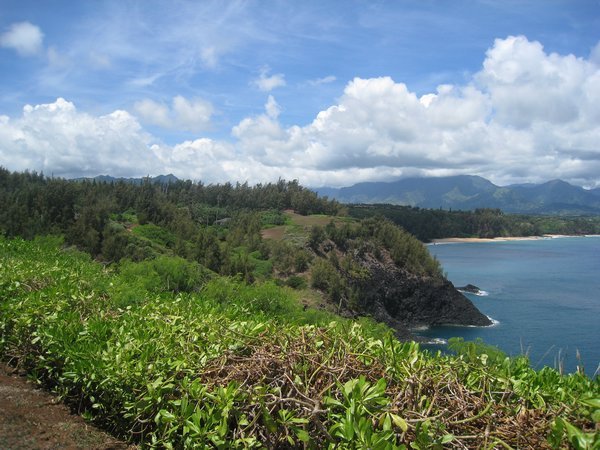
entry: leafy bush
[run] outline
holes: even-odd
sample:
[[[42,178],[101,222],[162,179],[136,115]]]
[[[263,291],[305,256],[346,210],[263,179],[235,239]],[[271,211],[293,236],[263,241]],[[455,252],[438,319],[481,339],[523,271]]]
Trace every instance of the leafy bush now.
[[[367,325],[330,317],[320,311],[303,311],[291,291],[270,283],[247,285],[229,277],[208,280],[200,292],[163,292],[165,274],[184,274],[183,281],[192,276],[178,259],[147,261],[141,264],[124,263],[119,273],[114,273],[77,251],[60,252],[56,238],[29,242],[0,238],[0,356],[27,371],[39,383],[50,387],[83,415],[145,447],[168,448],[377,448],[470,448],[475,445],[487,448],[597,448],[599,439],[594,427],[600,416],[600,381],[577,373],[565,377],[548,367],[536,373],[523,359],[511,360],[482,345],[456,342],[461,356],[424,354],[414,342],[401,343],[384,330],[370,334]],[[145,290],[143,301],[123,307],[112,288],[139,280]],[[308,321],[320,324],[299,326]]]
[[[153,224],[147,224],[143,225],[140,225],[133,228],[132,231],[136,236],[142,237],[166,247],[173,247],[176,241],[175,236],[169,231],[164,228],[158,226]]]
[[[294,275],[289,277],[286,281],[286,285],[294,289],[304,289],[307,287],[307,283],[305,278],[300,276]]]
[[[281,211],[277,210],[269,210],[261,213],[261,222],[263,227],[270,227],[284,225],[286,222],[286,217]]]
[[[187,261],[179,257],[160,256],[156,258],[139,262],[123,261],[120,266],[120,275],[116,283],[122,287],[138,289],[142,292],[154,293],[169,292],[177,293],[199,291],[203,286],[213,275],[209,270],[196,263]]]

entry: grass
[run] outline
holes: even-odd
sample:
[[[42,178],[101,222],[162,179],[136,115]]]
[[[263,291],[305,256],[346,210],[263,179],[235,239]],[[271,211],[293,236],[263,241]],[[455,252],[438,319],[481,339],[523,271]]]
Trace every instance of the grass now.
[[[289,210],[284,213],[286,222],[285,225],[276,226],[265,229],[262,232],[263,238],[277,240],[288,240],[297,244],[302,245],[305,243],[312,227],[317,226],[323,227],[330,223],[332,220],[337,224],[349,221],[353,221],[353,219],[346,217],[337,217],[319,214],[304,216]]]
[[[359,323],[341,319],[325,312],[305,311],[291,292],[272,283],[250,285],[228,278],[209,279],[198,292],[146,291],[141,282],[137,295],[122,296],[123,274],[107,270],[81,253],[61,251],[58,239],[39,239],[33,242],[0,239],[0,356],[26,371],[41,384],[56,392],[79,412],[121,436],[145,446],[171,448],[207,447],[220,448],[277,447],[339,448],[565,448],[597,448],[600,443],[594,428],[600,419],[600,381],[578,374],[563,376],[551,368],[533,371],[525,357],[511,359],[480,344],[456,344],[457,356],[423,353],[415,343],[399,343],[387,330],[368,321]]]

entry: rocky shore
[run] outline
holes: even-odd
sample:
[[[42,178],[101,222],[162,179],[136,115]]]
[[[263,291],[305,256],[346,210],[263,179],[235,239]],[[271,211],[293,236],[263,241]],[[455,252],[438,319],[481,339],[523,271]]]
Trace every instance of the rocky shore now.
[[[360,303],[357,309],[348,310],[348,304],[345,313],[352,315],[368,315],[394,329],[398,338],[405,340],[418,339],[411,330],[418,328],[440,325],[475,326],[489,326],[493,324],[488,317],[479,311],[471,301],[455,288],[451,282],[442,277],[434,277],[414,274],[396,265],[384,250],[376,257],[373,253],[367,252],[353,256],[354,260],[368,276],[352,281],[354,289],[359,293]]]

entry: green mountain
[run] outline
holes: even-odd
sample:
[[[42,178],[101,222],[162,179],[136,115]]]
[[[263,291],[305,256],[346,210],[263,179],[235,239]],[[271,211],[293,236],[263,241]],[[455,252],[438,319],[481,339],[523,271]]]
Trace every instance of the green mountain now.
[[[432,178],[409,178],[391,182],[373,182],[359,183],[349,187],[337,188],[322,187],[315,190],[320,194],[344,203],[382,203],[432,208],[471,210],[479,208],[497,208],[506,212],[517,213],[556,214],[587,214],[600,215],[600,193],[598,189],[589,190],[573,185],[561,180],[554,180],[541,184],[524,184],[504,186],[498,186],[479,176],[452,176]]]

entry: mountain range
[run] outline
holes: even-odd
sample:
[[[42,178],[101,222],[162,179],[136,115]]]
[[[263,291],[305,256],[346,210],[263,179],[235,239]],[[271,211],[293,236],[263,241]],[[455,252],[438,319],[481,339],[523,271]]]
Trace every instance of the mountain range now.
[[[461,175],[457,176],[426,178],[409,178],[391,182],[369,182],[359,183],[348,187],[336,188],[325,187],[314,189],[319,195],[335,199],[343,203],[361,203],[365,204],[382,203],[432,208],[471,210],[478,208],[497,208],[509,213],[550,214],[587,214],[600,215],[600,188],[588,190],[561,180],[554,180],[539,184],[517,184],[505,186],[498,186],[486,179],[478,176]]]

